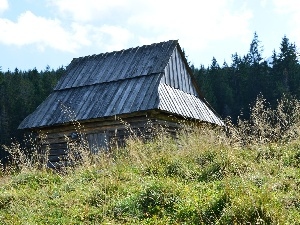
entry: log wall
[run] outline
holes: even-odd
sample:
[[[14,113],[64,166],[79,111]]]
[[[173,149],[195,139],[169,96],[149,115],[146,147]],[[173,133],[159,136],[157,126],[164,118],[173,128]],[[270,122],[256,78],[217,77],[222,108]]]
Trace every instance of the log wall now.
[[[126,117],[121,119],[116,117],[110,118],[100,121],[87,121],[83,123],[74,122],[70,124],[60,126],[45,128],[38,131],[41,136],[46,136],[46,140],[44,140],[43,148],[43,152],[47,150],[48,152],[48,167],[53,168],[58,168],[69,163],[71,159],[73,160],[79,157],[76,152],[79,148],[87,149],[92,153],[97,153],[101,151],[108,151],[112,147],[119,147],[124,146],[126,138],[133,136],[141,137],[145,140],[151,139],[154,134],[154,130],[163,127],[167,132],[173,136],[175,136],[176,132],[180,125],[170,117],[156,112],[145,112],[147,113],[138,114]]]

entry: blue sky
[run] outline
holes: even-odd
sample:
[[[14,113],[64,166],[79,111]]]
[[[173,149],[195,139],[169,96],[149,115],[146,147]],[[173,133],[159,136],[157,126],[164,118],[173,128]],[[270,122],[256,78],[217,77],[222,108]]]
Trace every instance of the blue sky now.
[[[274,49],[278,52],[280,43],[284,34],[299,47],[300,45],[300,28],[299,24],[300,18],[300,0],[187,0],[183,1],[171,0],[71,0],[0,0],[0,64],[2,71],[13,70],[17,67],[22,70],[32,69],[36,67],[39,71],[45,69],[47,65],[55,69],[61,66],[67,66],[73,58],[117,50],[174,39],[178,39],[180,44],[185,50],[190,61],[198,68],[201,64],[208,66],[214,56],[220,64],[231,62],[231,54],[236,52],[242,55],[247,53],[255,30],[264,48],[263,57],[269,57]]]

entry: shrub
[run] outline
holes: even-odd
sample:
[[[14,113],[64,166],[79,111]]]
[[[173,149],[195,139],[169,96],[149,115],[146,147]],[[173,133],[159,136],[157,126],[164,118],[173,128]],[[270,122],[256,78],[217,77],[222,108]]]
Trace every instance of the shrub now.
[[[250,119],[246,120],[238,119],[238,123],[237,126],[228,123],[227,130],[229,136],[233,141],[242,145],[251,145],[264,144],[274,142],[287,142],[298,137],[299,135],[300,111],[300,101],[293,97],[283,96],[281,100],[279,100],[276,108],[272,109],[263,97],[262,95],[258,96],[254,105],[250,110]]]

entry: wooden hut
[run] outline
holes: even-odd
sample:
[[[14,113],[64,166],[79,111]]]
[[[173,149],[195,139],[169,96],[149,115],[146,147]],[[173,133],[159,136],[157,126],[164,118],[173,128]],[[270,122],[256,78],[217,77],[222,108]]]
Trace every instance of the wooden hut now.
[[[172,131],[178,127],[177,120],[195,120],[219,125],[223,125],[222,121],[202,96],[193,78],[192,72],[176,39],[169,41],[118,51],[83,57],[73,59],[67,68],[65,74],[60,80],[52,92],[42,104],[19,125],[19,129],[27,129],[47,136],[46,141],[50,148],[49,157],[50,166],[59,163],[68,150],[66,136],[71,140],[77,140],[80,132],[74,123],[79,124],[92,150],[96,151],[100,148],[105,147],[113,140],[122,140],[126,135],[126,123],[130,125],[131,129],[147,135],[149,122],[153,125],[162,124]]]

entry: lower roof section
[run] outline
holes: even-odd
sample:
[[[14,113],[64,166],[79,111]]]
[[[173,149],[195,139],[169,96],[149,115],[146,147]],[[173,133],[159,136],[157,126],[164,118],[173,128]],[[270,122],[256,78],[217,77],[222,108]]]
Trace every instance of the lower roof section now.
[[[81,121],[123,114],[152,109],[157,109],[159,104],[158,87],[161,76],[160,74],[154,74],[154,75],[138,77],[130,79],[93,85],[54,91],[34,112],[24,119],[18,128],[20,129],[35,128],[49,126],[66,123],[73,121]]]
[[[196,119],[198,120],[216,124],[222,126],[224,125],[223,121],[217,116],[215,112],[212,111],[205,102],[193,95],[184,92],[178,89],[172,88],[171,86],[161,83],[159,86],[159,99],[160,97],[159,105],[159,109],[165,111],[191,119]]]

